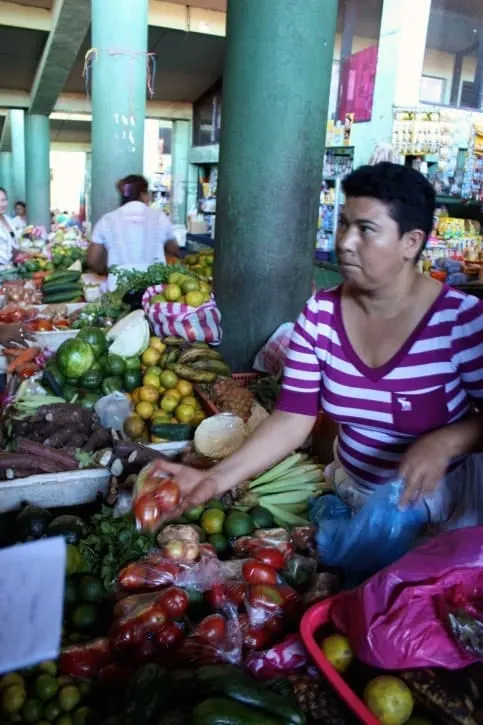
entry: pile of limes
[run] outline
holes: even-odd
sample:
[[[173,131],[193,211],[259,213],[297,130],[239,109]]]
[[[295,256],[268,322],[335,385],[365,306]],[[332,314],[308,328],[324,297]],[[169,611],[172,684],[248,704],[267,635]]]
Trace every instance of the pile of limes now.
[[[38,725],[47,725],[54,722],[58,725],[88,725],[91,711],[85,704],[89,689],[88,683],[81,683],[77,686],[70,677],[58,676],[56,663],[48,660],[32,670],[24,672],[12,672],[4,676],[0,681],[1,722],[18,723],[34,723]]]
[[[187,267],[193,274],[202,279],[211,280],[213,273],[214,253],[212,249],[206,249],[197,254],[189,255],[183,259],[183,265]]]
[[[101,607],[106,596],[106,591],[101,580],[89,574],[67,577],[64,592],[64,638],[69,643],[74,643],[91,637],[98,630],[101,620],[102,611]]]
[[[189,522],[198,524],[209,543],[213,545],[218,554],[223,556],[229,549],[231,540],[251,534],[255,527],[252,517],[247,513],[234,510],[227,510],[220,500],[212,499],[203,506],[198,506],[186,512],[183,517]]]
[[[209,301],[211,294],[211,287],[208,281],[204,280],[177,272],[174,272],[169,276],[168,283],[164,288],[162,293],[153,296],[150,301],[153,304],[159,302],[174,302],[188,305],[195,308]]]

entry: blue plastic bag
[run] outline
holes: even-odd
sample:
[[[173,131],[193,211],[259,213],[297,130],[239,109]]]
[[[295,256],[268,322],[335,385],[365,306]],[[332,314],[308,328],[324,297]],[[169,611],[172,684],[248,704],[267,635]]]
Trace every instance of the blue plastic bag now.
[[[401,510],[399,503],[404,486],[402,480],[396,480],[377,488],[360,510],[352,516],[348,507],[336,495],[327,495],[318,500],[311,512],[312,521],[317,525],[316,541],[320,561],[328,566],[342,568],[345,574],[347,586],[355,586],[370,576],[397,560],[411,549],[422,529],[428,523],[429,515],[424,504],[419,503]]]

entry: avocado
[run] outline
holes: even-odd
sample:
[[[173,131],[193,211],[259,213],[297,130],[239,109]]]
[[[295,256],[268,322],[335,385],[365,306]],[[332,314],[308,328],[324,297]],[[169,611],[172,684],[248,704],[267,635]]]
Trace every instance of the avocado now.
[[[76,545],[80,540],[86,536],[87,528],[83,520],[77,516],[64,514],[57,517],[48,525],[46,534],[49,536],[63,536],[67,543]]]
[[[24,541],[30,538],[40,538],[45,534],[48,526],[52,519],[51,513],[47,509],[31,504],[27,504],[16,517],[15,524],[17,535],[19,540]]]

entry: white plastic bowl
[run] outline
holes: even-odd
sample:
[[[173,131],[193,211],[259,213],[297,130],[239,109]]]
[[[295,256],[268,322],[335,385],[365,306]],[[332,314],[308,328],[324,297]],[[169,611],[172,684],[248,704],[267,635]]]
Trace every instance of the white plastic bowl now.
[[[226,457],[240,448],[243,444],[248,434],[247,428],[242,419],[234,415],[227,413],[223,413],[205,419],[198,427],[195,432],[194,441],[195,448],[198,452],[206,457],[216,459],[221,459]]]

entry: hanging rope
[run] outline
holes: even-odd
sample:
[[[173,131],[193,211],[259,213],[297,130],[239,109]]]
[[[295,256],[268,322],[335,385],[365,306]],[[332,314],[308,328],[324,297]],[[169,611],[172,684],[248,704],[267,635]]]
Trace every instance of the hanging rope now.
[[[146,63],[147,75],[147,90],[150,98],[153,98],[155,91],[156,61],[156,54],[152,52],[145,53],[144,51],[126,51],[115,49],[98,50],[97,48],[90,48],[87,52],[84,59],[83,75],[85,83],[86,94],[89,99],[92,80],[92,70],[99,57],[103,55],[113,57],[118,57],[129,58],[128,69],[129,67],[128,81],[131,112],[133,106],[132,97],[134,82],[133,74],[134,70],[134,63],[140,59],[144,59]],[[132,111],[129,115],[133,116]]]

